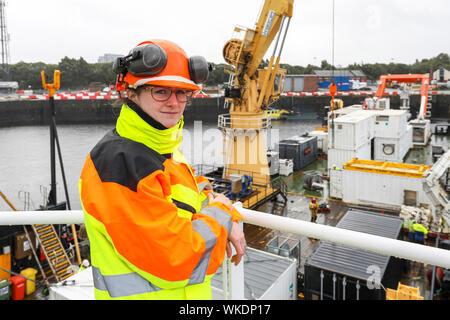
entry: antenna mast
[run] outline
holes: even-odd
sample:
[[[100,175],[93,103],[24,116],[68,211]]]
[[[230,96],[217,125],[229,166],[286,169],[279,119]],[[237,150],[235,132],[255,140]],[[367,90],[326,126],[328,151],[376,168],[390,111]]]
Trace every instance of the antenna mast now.
[[[0,0],[0,31],[1,53],[1,69],[2,73],[0,77],[4,80],[9,80],[9,34],[7,33],[6,22],[6,18],[5,11],[6,1]]]

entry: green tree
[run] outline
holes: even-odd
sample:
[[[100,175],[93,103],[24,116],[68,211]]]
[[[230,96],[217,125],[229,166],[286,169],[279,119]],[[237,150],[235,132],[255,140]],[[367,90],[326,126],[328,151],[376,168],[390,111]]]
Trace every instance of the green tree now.
[[[28,63],[22,61],[10,66],[10,81],[18,81],[20,89],[42,89],[40,73],[43,69],[50,79],[53,79],[53,71],[58,68],[61,72],[61,89],[65,90],[70,89],[84,89],[88,87],[91,82],[100,82],[106,85],[115,83],[116,76],[112,70],[112,63],[99,63],[89,64],[81,57],[78,59],[70,58],[66,56],[57,64],[46,64],[42,62]],[[380,63],[354,63],[347,66],[346,69],[351,70],[362,70],[367,76],[368,80],[378,80],[381,74],[387,74],[428,73],[442,67],[450,70],[450,56],[446,53],[441,53],[436,56],[428,59],[416,59],[414,63],[410,64],[392,62],[388,64]],[[213,68],[206,83],[209,86],[216,86],[228,82],[229,74],[223,70],[232,68],[226,63],[215,64],[210,62]],[[297,65],[292,65],[281,63],[280,67],[286,69],[287,74],[310,74],[316,69],[332,70],[332,66],[326,60],[322,60],[320,67],[309,64],[306,67]],[[262,61],[261,67],[267,66],[268,59]]]

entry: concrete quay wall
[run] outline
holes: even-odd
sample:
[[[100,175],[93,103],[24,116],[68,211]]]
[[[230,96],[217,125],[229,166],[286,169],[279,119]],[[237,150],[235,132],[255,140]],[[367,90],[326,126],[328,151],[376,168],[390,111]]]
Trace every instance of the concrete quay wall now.
[[[111,100],[55,100],[56,116],[57,124],[81,124],[114,123],[120,112],[120,105]],[[0,127],[31,125],[48,125],[50,116],[50,105],[48,100],[17,100],[0,102]],[[330,96],[282,96],[272,107],[287,109],[305,114],[317,114],[321,120],[326,114],[325,106],[329,105]],[[218,115],[228,113],[229,109],[224,109],[224,97],[194,99],[191,105],[186,107],[185,115],[185,122],[190,123],[196,120],[211,122],[217,121]],[[432,119],[450,119],[450,95],[433,95]],[[363,103],[364,96],[349,95],[337,97],[344,101],[344,106]],[[420,96],[414,94],[411,98],[411,108],[412,118],[416,117],[420,104]],[[391,108],[398,109],[400,104],[399,96],[391,96]]]

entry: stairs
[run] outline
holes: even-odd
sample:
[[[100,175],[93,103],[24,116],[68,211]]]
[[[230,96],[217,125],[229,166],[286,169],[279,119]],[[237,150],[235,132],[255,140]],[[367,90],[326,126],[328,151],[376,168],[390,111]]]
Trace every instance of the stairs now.
[[[277,195],[274,199],[273,205],[271,210],[271,214],[277,215],[279,216],[283,216],[284,214],[285,209],[287,205],[287,198],[284,192],[281,192],[280,195],[281,195],[283,199],[282,200],[278,200],[278,196]]]
[[[429,92],[428,95],[426,114],[426,119],[431,119],[432,105],[432,99],[433,97],[431,92]]]
[[[54,228],[52,224],[46,224],[38,225],[40,224],[32,226],[34,232],[40,244],[40,246],[46,258],[50,271],[50,273],[48,269],[44,272],[52,274],[47,278],[54,278],[58,282],[63,280],[74,274],[72,270],[72,266],[68,257],[62,245]]]

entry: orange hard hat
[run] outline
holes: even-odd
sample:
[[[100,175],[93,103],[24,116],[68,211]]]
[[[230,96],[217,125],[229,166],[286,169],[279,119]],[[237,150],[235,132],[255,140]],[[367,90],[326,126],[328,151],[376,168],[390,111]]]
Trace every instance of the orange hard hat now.
[[[314,203],[316,202],[316,199],[314,198],[313,197],[311,201]]]
[[[209,65],[203,57],[197,56],[189,58],[183,49],[173,42],[166,40],[155,39],[139,43],[136,47],[131,50],[129,55],[118,59],[113,68],[119,75],[118,82],[123,84],[122,89],[129,87],[134,88],[146,84],[150,85],[174,87],[197,91],[202,90],[198,84],[206,81],[209,71]]]

